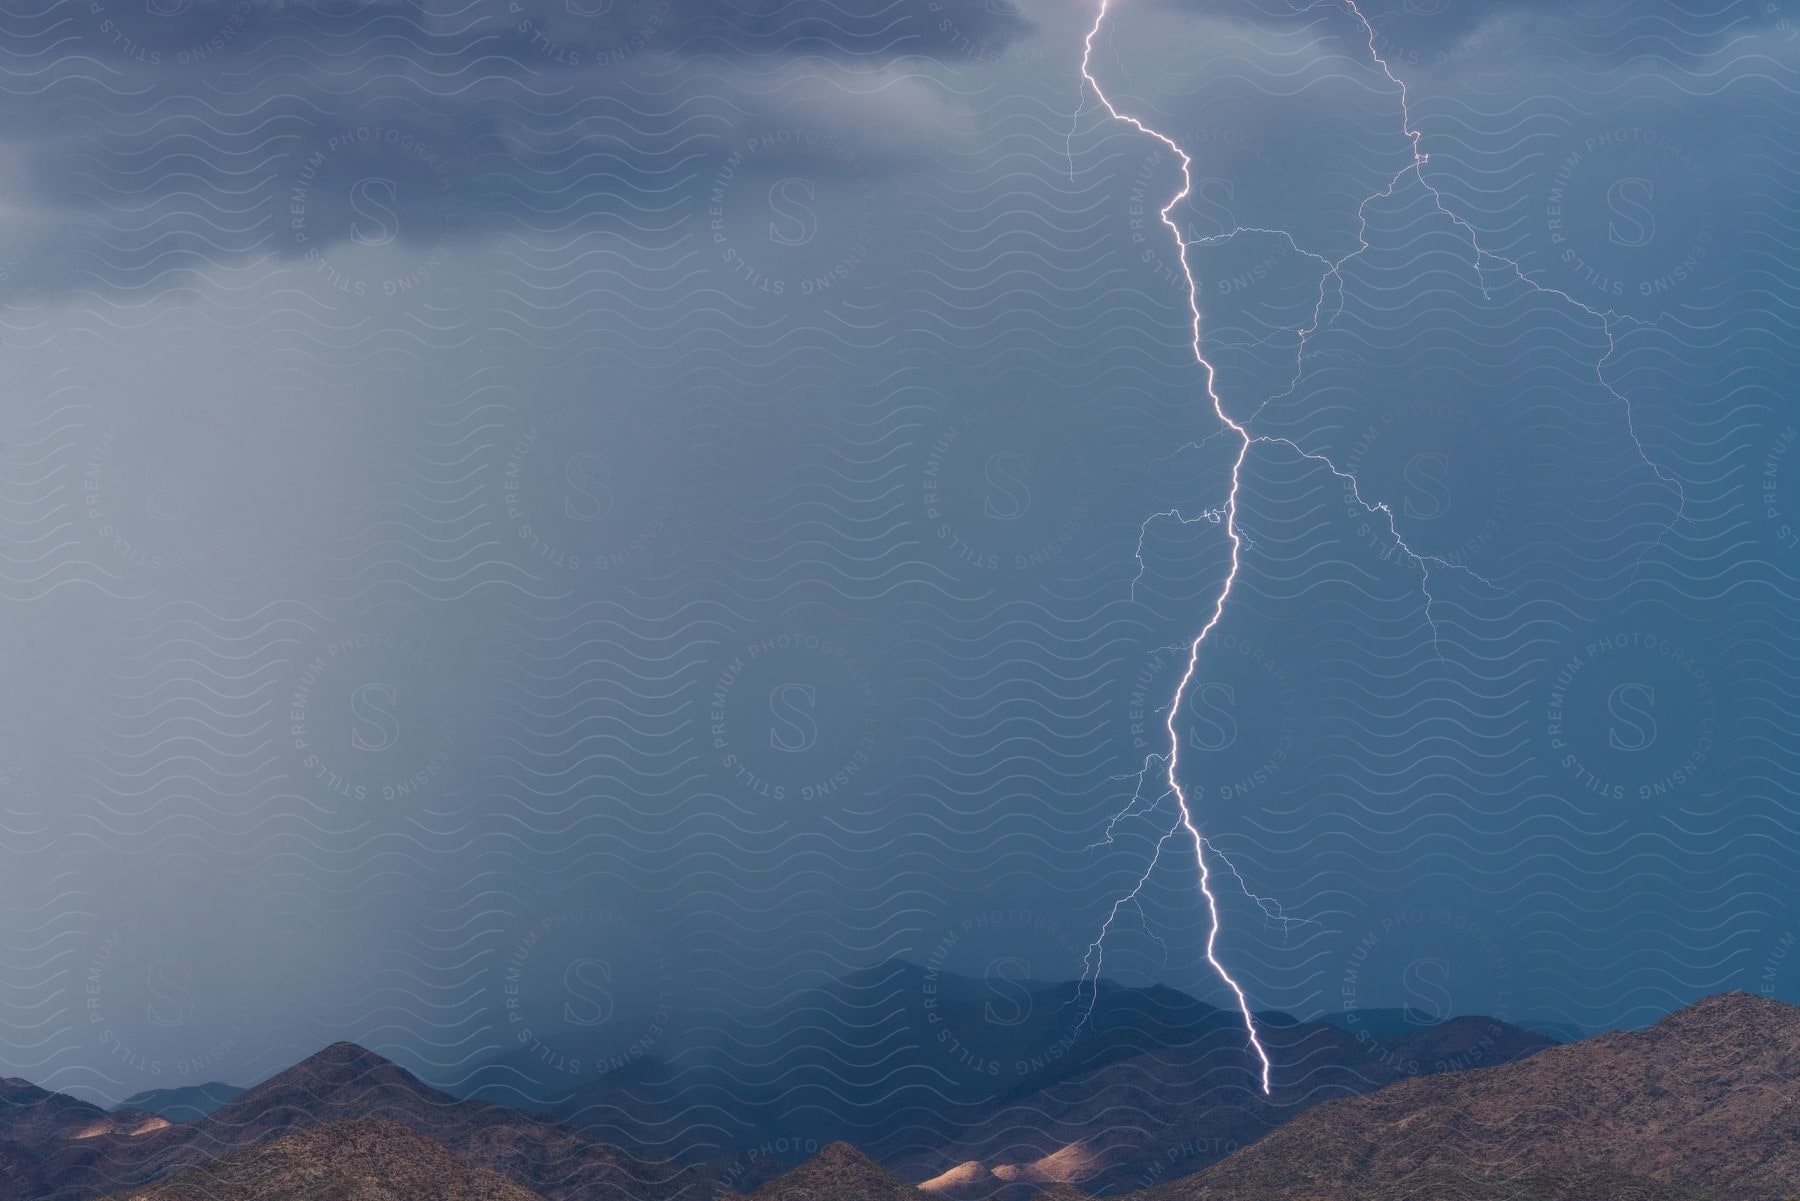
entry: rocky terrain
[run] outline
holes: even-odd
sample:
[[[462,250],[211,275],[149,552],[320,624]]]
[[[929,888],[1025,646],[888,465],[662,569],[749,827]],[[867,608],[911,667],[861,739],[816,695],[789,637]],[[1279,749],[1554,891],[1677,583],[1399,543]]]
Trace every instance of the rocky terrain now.
[[[282,1137],[154,1183],[116,1194],[109,1201],[545,1201],[542,1197],[495,1172],[459,1161],[440,1145],[394,1122],[365,1119],[330,1124]]]
[[[1369,1095],[1328,1101],[1214,1166],[1144,1193],[1145,1201],[1389,1201],[1397,1197],[1539,1197],[1565,1201],[1694,1197],[1738,1201],[1783,1201],[1800,1195],[1800,1008],[1740,992],[1707,998],[1642,1031],[1610,1034],[1543,1051],[1522,1061],[1468,1072],[1406,1080]]]
[[[832,1143],[803,1164],[763,1185],[747,1196],[728,1192],[720,1195],[717,1201],[927,1201],[918,1189],[886,1171],[848,1143]]]
[[[142,1111],[122,1109],[110,1113],[95,1106],[18,1079],[0,1078],[0,1183],[7,1199],[57,1196],[69,1172],[79,1172],[96,1157],[95,1148],[114,1142],[128,1142],[155,1136],[170,1127],[168,1120]]]

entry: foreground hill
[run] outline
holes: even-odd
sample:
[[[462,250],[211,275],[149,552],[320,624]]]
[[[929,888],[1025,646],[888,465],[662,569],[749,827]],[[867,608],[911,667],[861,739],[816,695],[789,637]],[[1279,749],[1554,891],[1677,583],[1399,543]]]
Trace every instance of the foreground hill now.
[[[1406,1080],[1371,1095],[1328,1101],[1208,1169],[1140,1195],[1147,1201],[1392,1201],[1393,1197],[1573,1201],[1605,1198],[1782,1201],[1800,1194],[1800,1008],[1738,992],[1710,998],[1671,1015],[1647,1030],[1612,1034],[1543,1051],[1520,1062],[1475,1071]]]
[[[134,1108],[121,1107],[110,1112],[67,1095],[49,1091],[20,1079],[0,1078],[0,1142],[27,1146],[62,1139],[81,1139],[104,1133],[133,1134],[165,1127],[170,1124],[157,1115]]]
[[[352,1120],[378,1118],[433,1140],[461,1161],[495,1171],[550,1201],[581,1201],[601,1195],[617,1201],[667,1201],[678,1194],[684,1181],[675,1167],[602,1144],[560,1123],[481,1102],[459,1101],[426,1086],[396,1064],[353,1044],[337,1043],[250,1090],[206,1116],[177,1125],[146,1114],[107,1113],[68,1098],[34,1089],[15,1109],[10,1126],[0,1119],[0,1157],[23,1165],[19,1181],[6,1181],[5,1201],[79,1201],[146,1185],[287,1135]]]
[[[717,1201],[930,1201],[926,1194],[882,1169],[861,1152],[846,1143],[839,1142],[829,1145],[803,1164],[761,1186],[746,1198],[736,1193],[723,1193]]]
[[[765,1184],[746,1197],[729,1191],[721,1194],[714,1201],[933,1201],[932,1195],[894,1176],[849,1144],[840,1142],[829,1146],[793,1170]],[[1003,1201],[1093,1201],[1088,1195],[1068,1185],[1054,1184],[1046,1186],[1016,1185],[1004,1187],[996,1196]]]
[[[93,1149],[97,1142],[133,1140],[169,1128],[170,1123],[160,1116],[133,1109],[110,1112],[66,1095],[52,1092],[18,1079],[0,1078],[0,1195],[9,1200],[53,1195],[71,1163],[97,1157]]]
[[[285,1136],[150,1185],[115,1195],[112,1201],[544,1201],[539,1195],[494,1172],[459,1161],[440,1146],[396,1123],[366,1119],[328,1125]]]

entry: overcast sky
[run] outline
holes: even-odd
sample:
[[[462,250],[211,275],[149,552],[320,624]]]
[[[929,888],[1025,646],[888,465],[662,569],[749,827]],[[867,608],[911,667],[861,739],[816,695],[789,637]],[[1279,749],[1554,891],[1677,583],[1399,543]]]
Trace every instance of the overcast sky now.
[[[98,1099],[203,1078],[248,1082],[335,1038],[356,1038],[443,1079],[506,1044],[509,963],[575,1022],[601,994],[622,1049],[649,1036],[671,1053],[718,1017],[894,955],[970,973],[1074,977],[1099,921],[1143,871],[1174,810],[1153,785],[1118,824],[1228,564],[1219,522],[1233,456],[1187,348],[1185,291],[1158,211],[1180,182],[1170,154],[1106,116],[1076,70],[1092,7],[1063,0],[720,4],[691,0],[31,1],[0,16],[0,521],[4,672],[0,1070]],[[1800,44],[1784,4],[1369,2],[1376,49],[1405,83],[1438,205],[1408,163],[1400,97],[1342,4],[1118,2],[1092,63],[1112,98],[1190,150],[1195,194],[1182,207],[1222,403],[1261,436],[1242,472],[1243,568],[1180,717],[1184,776],[1219,860],[1226,958],[1258,1007],[1297,1013],[1398,1004],[1608,1028],[1732,986],[1799,1000],[1799,520],[1792,154]],[[1192,859],[1166,857],[1108,944],[1108,974],[1223,997],[1205,965]],[[1423,562],[1316,457],[1329,456]]]

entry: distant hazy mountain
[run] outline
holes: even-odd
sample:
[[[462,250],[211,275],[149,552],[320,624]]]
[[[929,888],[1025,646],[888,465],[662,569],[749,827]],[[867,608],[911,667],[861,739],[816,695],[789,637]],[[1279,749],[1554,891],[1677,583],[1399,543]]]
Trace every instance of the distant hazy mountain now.
[[[1538,1019],[1523,1019],[1515,1024],[1561,1043],[1580,1041],[1591,1036],[1589,1032],[1567,1023]]]
[[[604,1141],[706,1157],[800,1136],[815,1145],[847,1141],[909,1179],[929,1179],[971,1160],[1004,1173],[1040,1159],[1053,1159],[1027,1175],[1040,1180],[1085,1179],[1089,1187],[1120,1190],[1202,1167],[1322,1099],[1372,1089],[1408,1075],[1503,1062],[1551,1045],[1547,1039],[1489,1019],[1429,1020],[1397,1011],[1342,1015],[1346,1030],[1272,1013],[1261,1015],[1278,1058],[1279,1097],[1265,1103],[1248,1073],[1241,1018],[1172,988],[1025,980],[978,980],[895,959],[796,994],[778,1015],[745,1013],[719,1023],[716,1048],[670,1048],[670,1062],[647,1058],[597,1076],[565,1070],[568,1065],[604,1062],[604,1038],[558,1029],[554,1055],[504,1054],[477,1073],[475,1095],[504,1104],[548,1109]],[[971,1184],[939,1195],[977,1198],[1003,1186]]]
[[[1104,981],[1096,993],[1072,982],[1006,980],[1002,994],[983,982],[893,959],[796,994],[776,1014],[746,1012],[719,1021],[709,1045],[669,1050],[670,1062],[648,1059],[599,1075],[563,1071],[563,1062],[597,1063],[606,1059],[603,1037],[587,1045],[578,1029],[557,1032],[554,1062],[512,1052],[480,1069],[469,1095],[510,1105],[545,1109],[609,1140],[667,1150],[671,1130],[724,1151],[799,1133],[820,1144],[847,1140],[885,1162],[925,1151],[1009,1101],[1093,1068],[1235,1027],[1237,1017],[1167,987],[1128,988]]]
[[[218,1082],[197,1085],[144,1091],[129,1098],[115,1110],[137,1110],[162,1116],[172,1122],[185,1122],[210,1114],[224,1104],[243,1094],[245,1089]]]
[[[1326,1102],[1203,1172],[1145,1193],[1145,1201],[1390,1201],[1394,1197],[1579,1201],[1614,1199],[1706,1198],[1710,1201],[1782,1201],[1800,1194],[1800,1008],[1737,992],[1711,998],[1672,1014],[1648,1030],[1604,1035],[1483,1070],[1404,1080],[1372,1094]]]
[[[214,1162],[114,1195],[113,1201],[545,1201],[542,1197],[504,1176],[457,1159],[438,1144],[394,1122],[366,1119],[332,1124],[281,1137]]]
[[[1376,1008],[1344,1011],[1328,1011],[1313,1019],[1352,1033],[1362,1033],[1374,1038],[1386,1040],[1403,1038],[1451,1019],[1432,1016],[1422,1011],[1409,1008]],[[1537,1034],[1552,1042],[1563,1043],[1582,1040],[1586,1034],[1572,1025],[1540,1019],[1519,1019],[1508,1023],[1513,1027]]]
[[[1349,1033],[1365,1032],[1372,1038],[1384,1040],[1403,1038],[1424,1028],[1437,1024],[1444,1019],[1431,1017],[1422,1011],[1406,1008],[1375,1008],[1344,1011],[1329,1011],[1319,1016],[1316,1021],[1334,1026]]]

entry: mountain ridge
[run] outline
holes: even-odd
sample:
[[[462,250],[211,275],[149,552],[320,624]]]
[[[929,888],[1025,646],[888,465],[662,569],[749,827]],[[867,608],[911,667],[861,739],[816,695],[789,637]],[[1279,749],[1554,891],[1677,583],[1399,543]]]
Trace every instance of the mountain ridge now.
[[[1210,1007],[1124,1010],[1124,1034],[1187,1039],[1064,1077],[994,1111],[990,1122],[938,1147],[930,1170],[837,1140],[748,1195],[765,1201],[1082,1201],[1082,1188],[1144,1201],[1369,1201],[1453,1196],[1477,1201],[1787,1201],[1800,1169],[1800,1008],[1738,991],[1702,999],[1645,1028],[1560,1045],[1485,1017],[1427,1024],[1386,1044],[1326,1023],[1268,1022],[1263,1033],[1278,1062],[1306,1065],[1263,1098],[1238,1026],[1210,1021]],[[191,1122],[173,1123],[140,1109],[107,1110],[19,1079],[0,1079],[0,1149],[6,1201],[87,1201],[116,1194],[185,1200],[189,1193],[150,1190],[232,1177],[234,1157],[295,1175],[296,1188],[326,1187],[300,1170],[297,1146],[340,1157],[344,1187],[408,1201],[434,1162],[473,1197],[500,1187],[478,1173],[495,1173],[524,1194],[506,1201],[706,1201],[710,1177],[700,1168],[606,1144],[566,1122],[440,1092],[373,1050],[336,1041]],[[385,1184],[369,1166],[389,1144],[398,1164]],[[1208,1143],[1194,1132],[1238,1135]],[[983,1155],[957,1154],[972,1142]]]
[[[505,1176],[546,1201],[574,1201],[602,1191],[622,1201],[668,1201],[680,1193],[682,1168],[598,1143],[566,1124],[478,1101],[462,1101],[427,1086],[398,1065],[354,1043],[335,1042],[205,1115],[181,1124],[134,1111],[109,1114],[83,1102],[36,1089],[29,1111],[52,1125],[44,1138],[18,1140],[0,1123],[0,1152],[11,1152],[23,1166],[31,1201],[81,1201],[148,1185],[288,1136],[350,1120],[385,1120],[438,1144],[452,1157]]]

